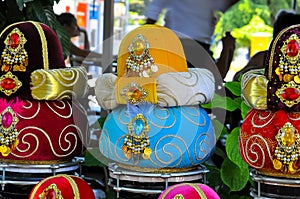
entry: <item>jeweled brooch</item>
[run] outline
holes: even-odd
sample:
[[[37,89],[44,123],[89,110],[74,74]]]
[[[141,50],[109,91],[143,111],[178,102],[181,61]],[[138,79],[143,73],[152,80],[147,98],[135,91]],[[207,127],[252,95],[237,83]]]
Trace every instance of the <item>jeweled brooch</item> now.
[[[298,160],[300,153],[300,137],[296,128],[289,122],[288,122],[280,129],[275,137],[277,144],[275,151],[275,157],[273,161],[273,166],[276,170],[280,170],[285,173],[288,173],[295,174],[298,168],[296,163]]]
[[[138,34],[133,40],[128,48],[130,54],[126,60],[126,68],[125,70],[126,76],[151,77],[154,73],[158,72],[158,68],[154,61],[154,60],[149,51],[150,45],[146,39],[144,38],[142,34]]]
[[[134,156],[140,156],[140,155],[145,159],[149,159],[152,152],[152,149],[148,146],[150,146],[150,141],[148,136],[148,132],[150,129],[150,127],[146,119],[143,114],[139,113],[131,120],[127,127],[129,132],[126,136],[123,143],[122,150],[125,156],[129,159],[130,159]]]

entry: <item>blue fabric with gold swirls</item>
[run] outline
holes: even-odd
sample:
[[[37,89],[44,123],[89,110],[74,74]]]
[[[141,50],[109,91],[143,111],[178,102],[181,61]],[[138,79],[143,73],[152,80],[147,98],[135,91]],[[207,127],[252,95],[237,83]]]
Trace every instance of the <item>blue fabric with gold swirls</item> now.
[[[122,150],[123,144],[130,119],[128,115],[126,106],[119,106],[110,113],[106,119],[100,139],[100,152],[110,159],[119,163],[145,168],[152,169],[182,168],[186,168],[195,166],[206,161],[211,155],[215,145],[215,141],[214,130],[211,121],[206,112],[206,111],[198,106],[191,106],[164,108],[158,106],[154,107],[153,111],[149,114],[148,121],[151,130],[148,133],[150,144],[149,148],[152,150],[151,156],[145,159],[140,155],[132,155],[132,157],[126,157]]]

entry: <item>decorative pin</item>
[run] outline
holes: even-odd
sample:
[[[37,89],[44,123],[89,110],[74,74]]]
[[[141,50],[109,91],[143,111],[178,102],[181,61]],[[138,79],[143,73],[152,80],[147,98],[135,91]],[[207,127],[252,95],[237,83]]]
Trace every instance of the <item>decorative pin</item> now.
[[[39,196],[39,199],[63,199],[62,194],[61,196],[61,192],[56,185],[57,184],[52,184],[50,185],[46,188],[44,190]]]
[[[279,98],[281,102],[283,102],[286,106],[291,107],[294,105],[299,103],[300,101],[300,86],[295,83],[296,82],[291,81],[286,84],[282,85],[282,87],[278,89],[275,93],[278,98]]]
[[[279,66],[276,70],[276,74],[280,77],[280,81],[288,82],[292,80],[294,80],[297,84],[298,82],[300,83],[299,79],[300,65],[299,59],[300,57],[300,41],[299,37],[295,34],[293,34],[286,40],[281,48],[281,53],[282,51],[283,56],[280,57]]]
[[[150,45],[146,39],[144,38],[142,34],[138,34],[133,40],[128,49],[130,53],[129,57],[126,60],[126,67],[125,71],[127,76],[152,77],[151,76],[158,71],[158,68],[156,64],[155,66],[154,60],[150,53],[149,52]]]
[[[12,150],[15,150],[19,142],[18,137],[19,132],[17,131],[16,126],[19,120],[11,107],[8,107],[1,113],[0,118],[0,122],[1,126],[0,131],[0,151],[3,156],[8,156]]]
[[[28,55],[25,49],[24,50],[24,45],[27,41],[22,32],[17,28],[14,28],[7,36],[4,42],[5,44],[5,48],[2,53],[1,58],[1,70],[5,72],[7,72],[11,70],[14,71],[18,71],[25,72],[28,64]]]
[[[300,141],[300,137],[296,128],[289,122],[287,122],[278,132],[275,138],[277,141],[277,145],[275,151],[275,158],[273,161],[273,165],[276,170],[280,170],[285,173],[289,173],[293,174],[297,171],[297,167],[296,163],[300,154],[300,147],[299,145]]]
[[[150,141],[148,136],[148,132],[150,129],[150,127],[147,121],[143,115],[143,114],[139,113],[131,120],[127,127],[129,132],[125,137],[122,149],[125,156],[129,159],[130,159],[135,155],[141,155],[145,159],[149,159],[152,152],[151,148],[149,148],[150,144]]]
[[[22,86],[22,82],[19,81],[17,77],[10,72],[8,72],[0,77],[0,91],[4,93],[8,96],[9,96],[13,93],[14,93]]]
[[[144,100],[147,96],[148,95],[147,91],[144,90],[139,84],[135,82],[132,82],[125,87],[124,87],[120,93],[121,96],[127,101],[132,104],[137,104],[143,102],[144,102]]]
[[[184,196],[181,194],[177,194],[172,198],[175,199],[184,199]]]

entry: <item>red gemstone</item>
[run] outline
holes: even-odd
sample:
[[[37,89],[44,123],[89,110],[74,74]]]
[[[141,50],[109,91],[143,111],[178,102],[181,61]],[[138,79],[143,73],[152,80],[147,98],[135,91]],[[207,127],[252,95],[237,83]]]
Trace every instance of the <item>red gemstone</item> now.
[[[55,190],[51,189],[47,190],[47,192],[45,194],[43,199],[56,199],[56,194]]]
[[[4,113],[2,117],[2,124],[4,128],[6,128],[10,127],[13,121],[13,117],[11,113],[7,111],[7,112]]]
[[[286,51],[287,55],[291,57],[296,57],[294,56],[298,55],[299,48],[299,44],[296,40],[293,40],[289,41],[286,47]]]
[[[15,88],[16,86],[16,84],[15,80],[14,80],[10,78],[4,78],[1,82],[1,87],[5,89],[6,90],[11,90]]]
[[[296,100],[300,95],[299,91],[297,89],[293,88],[287,88],[285,89],[284,90],[282,94],[281,94],[284,99],[290,101]]]
[[[8,45],[12,48],[14,49],[18,47],[20,43],[20,37],[17,33],[13,33],[13,35],[12,33],[9,39]]]

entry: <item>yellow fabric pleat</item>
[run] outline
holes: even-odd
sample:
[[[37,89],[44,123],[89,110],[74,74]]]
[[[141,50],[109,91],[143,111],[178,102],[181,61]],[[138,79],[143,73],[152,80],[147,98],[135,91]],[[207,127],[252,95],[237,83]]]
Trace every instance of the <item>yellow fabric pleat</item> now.
[[[133,82],[137,83],[140,86],[147,92],[147,95],[144,100],[153,104],[157,104],[158,100],[157,101],[156,82],[156,78],[149,78],[131,77],[118,77],[116,83],[116,99],[118,104],[127,104],[127,100],[120,94],[122,91],[124,89]]]
[[[88,91],[87,78],[86,71],[84,67],[73,67],[71,68],[67,68],[47,70],[42,69],[36,70],[31,74],[31,90],[33,98],[39,100],[54,100],[69,99],[72,97],[78,98],[82,98],[86,96]]]
[[[258,70],[254,70],[244,74],[242,80],[242,96],[246,104],[251,107],[257,109],[262,110],[266,110],[267,108],[267,88],[268,80],[266,76],[262,75],[263,71]]]

